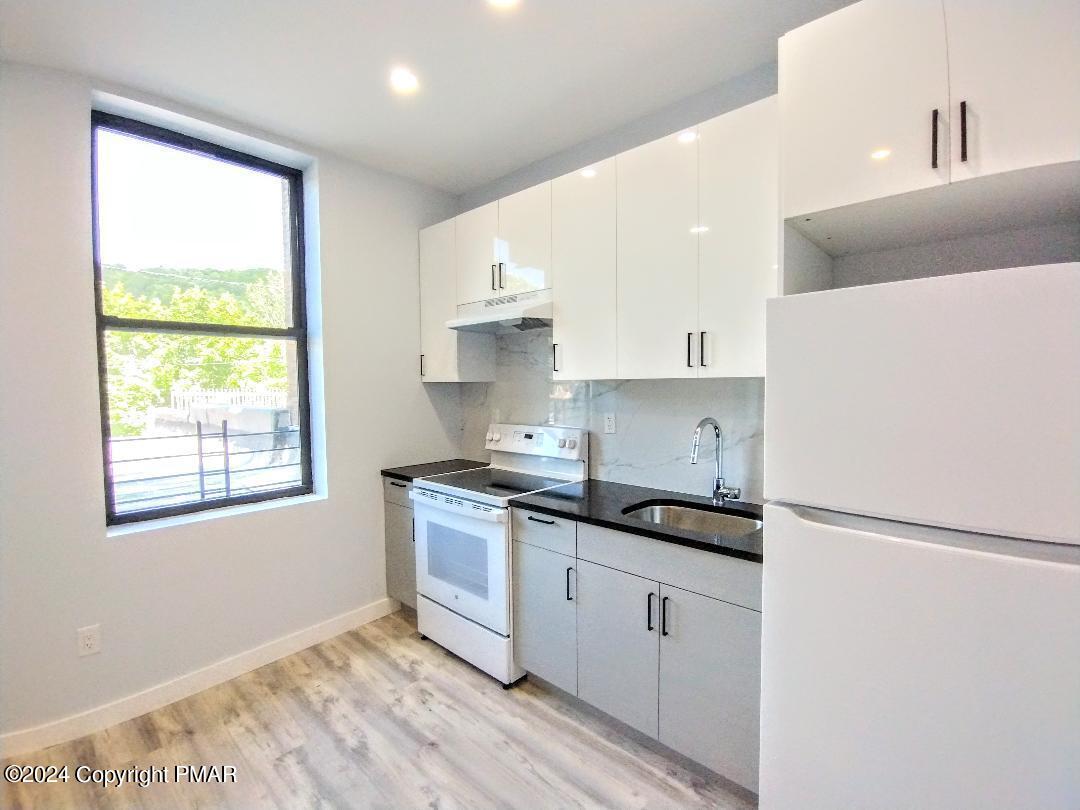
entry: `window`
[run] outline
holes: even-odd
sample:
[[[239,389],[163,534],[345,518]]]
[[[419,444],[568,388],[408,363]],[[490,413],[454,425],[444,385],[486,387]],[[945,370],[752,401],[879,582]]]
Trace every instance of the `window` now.
[[[303,253],[302,174],[297,170],[141,122],[96,111],[92,115],[93,215],[98,345],[107,523],[120,524],[312,492]]]

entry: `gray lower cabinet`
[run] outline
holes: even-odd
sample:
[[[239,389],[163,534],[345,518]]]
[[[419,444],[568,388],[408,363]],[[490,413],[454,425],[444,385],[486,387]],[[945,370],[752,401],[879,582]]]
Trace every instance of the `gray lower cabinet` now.
[[[394,502],[384,500],[387,592],[389,596],[415,609],[416,601],[415,547],[413,529],[413,510]]]
[[[760,676],[760,565],[601,528],[515,509],[514,538],[515,657],[520,666],[750,790],[758,791]]]
[[[578,630],[578,697],[653,738],[658,736],[659,589],[656,582],[582,560],[578,560],[577,618]]]
[[[521,542],[515,542],[513,550],[514,590],[514,650],[516,663],[528,671],[572,694],[577,694],[577,627],[575,593],[575,558]]]
[[[736,782],[756,792],[758,787],[761,613],[664,584],[660,588],[664,617],[659,658],[659,741]]]

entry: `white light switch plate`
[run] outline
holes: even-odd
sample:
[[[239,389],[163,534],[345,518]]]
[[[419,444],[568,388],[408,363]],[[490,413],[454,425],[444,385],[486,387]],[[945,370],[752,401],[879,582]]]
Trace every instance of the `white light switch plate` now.
[[[616,434],[616,415],[613,413],[604,413],[604,434]]]

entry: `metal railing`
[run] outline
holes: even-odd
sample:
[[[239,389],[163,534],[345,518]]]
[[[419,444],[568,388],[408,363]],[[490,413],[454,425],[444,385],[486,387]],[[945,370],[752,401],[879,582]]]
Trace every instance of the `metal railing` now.
[[[197,390],[178,391],[171,394],[171,408],[175,410],[189,410],[194,407],[229,406],[276,408],[285,409],[288,404],[288,393],[284,391],[257,391],[230,389],[199,389]]]
[[[195,421],[196,433],[159,436],[120,437],[110,440],[110,469],[115,510],[119,513],[179,504],[191,503],[297,486],[302,481],[300,428],[294,425],[271,431],[257,432],[230,432],[227,420],[223,420],[219,430],[208,430],[202,421]]]

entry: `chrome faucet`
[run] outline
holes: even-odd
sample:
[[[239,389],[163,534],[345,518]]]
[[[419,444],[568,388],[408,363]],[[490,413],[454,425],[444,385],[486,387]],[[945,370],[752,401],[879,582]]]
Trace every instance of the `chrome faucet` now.
[[[715,460],[716,464],[713,497],[714,502],[722,503],[726,498],[737,499],[742,495],[740,488],[725,487],[722,471],[723,439],[721,429],[717,421],[711,417],[705,417],[698,423],[693,436],[693,442],[690,457],[691,464],[697,464],[702,430],[710,424],[715,432]]]

